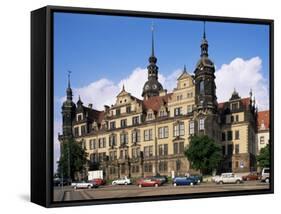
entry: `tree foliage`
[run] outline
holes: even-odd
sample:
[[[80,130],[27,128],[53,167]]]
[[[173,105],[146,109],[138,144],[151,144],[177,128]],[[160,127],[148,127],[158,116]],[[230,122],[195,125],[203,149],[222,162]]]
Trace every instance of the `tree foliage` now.
[[[83,148],[82,148],[81,144],[77,142],[73,139],[71,139],[64,142],[63,143],[61,147],[61,154],[60,159],[58,162],[58,168],[57,173],[61,176],[66,177],[64,178],[69,178],[68,172],[68,165],[70,165],[70,178],[73,179],[75,178],[75,173],[84,171],[85,169],[85,165],[87,162],[87,154]]]
[[[260,150],[260,154],[256,157],[258,163],[258,167],[259,166],[262,168],[266,167],[270,167],[270,152],[269,145],[268,143],[265,147]]]
[[[200,173],[206,173],[204,174],[211,173],[215,169],[217,169],[218,165],[222,159],[222,149],[220,145],[218,144],[212,139],[205,135],[201,136],[191,136],[189,146],[185,151],[185,155],[189,161],[192,168],[198,170],[200,170]]]

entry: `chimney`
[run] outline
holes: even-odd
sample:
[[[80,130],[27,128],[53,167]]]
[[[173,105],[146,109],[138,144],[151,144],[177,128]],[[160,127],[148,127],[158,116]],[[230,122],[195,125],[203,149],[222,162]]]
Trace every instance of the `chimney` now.
[[[91,110],[93,106],[93,104],[91,103],[89,103],[88,106]]]

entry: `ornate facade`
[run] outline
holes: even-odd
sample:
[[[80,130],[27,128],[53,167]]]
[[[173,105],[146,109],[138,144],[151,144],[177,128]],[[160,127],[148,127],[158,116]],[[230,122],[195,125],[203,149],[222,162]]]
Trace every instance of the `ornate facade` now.
[[[194,75],[190,75],[184,66],[182,74],[178,77],[176,89],[168,93],[158,80],[158,72],[157,59],[154,53],[154,39],[152,33],[152,50],[147,69],[148,73],[148,78],[143,87],[142,100],[133,96],[123,88],[116,98],[116,102],[110,106],[105,106],[103,111],[93,109],[91,103],[87,108],[80,99],[75,105],[72,100],[72,93],[69,82],[67,90],[67,99],[62,106],[63,126],[63,133],[58,138],[63,146],[64,139],[74,137],[88,153],[89,165],[89,170],[103,169],[106,178],[111,179],[124,176],[136,177],[160,174],[170,176],[173,171],[176,176],[194,172],[184,154],[184,150],[189,144],[189,136],[202,134],[207,135],[214,139],[217,143],[222,145],[224,158],[218,170],[222,171],[245,172],[255,168],[255,147],[256,119],[257,113],[251,95],[247,98],[241,98],[235,90],[228,102],[217,103],[215,77],[215,67],[208,55],[208,42],[204,31],[201,46],[201,55],[194,71]]]

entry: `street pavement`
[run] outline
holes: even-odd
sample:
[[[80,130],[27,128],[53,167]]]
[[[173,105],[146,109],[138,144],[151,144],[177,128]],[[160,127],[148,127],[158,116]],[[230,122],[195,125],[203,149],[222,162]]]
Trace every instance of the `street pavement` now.
[[[156,187],[144,187],[140,188],[135,185],[127,185],[113,186],[111,185],[101,186],[95,189],[79,189],[75,190],[70,187],[54,187],[54,201],[62,201],[85,200],[99,199],[118,198],[131,197],[152,196],[184,194],[200,193],[209,192],[220,192],[233,191],[250,190],[254,190],[269,189],[269,184],[262,183],[259,181],[248,181],[241,184],[226,184],[204,183],[199,184],[201,185],[187,186],[177,186],[175,187],[170,184],[165,184],[164,186]]]

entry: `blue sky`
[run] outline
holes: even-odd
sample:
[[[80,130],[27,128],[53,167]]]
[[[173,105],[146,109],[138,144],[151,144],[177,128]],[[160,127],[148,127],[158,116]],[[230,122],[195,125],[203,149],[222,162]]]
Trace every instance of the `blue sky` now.
[[[182,69],[185,63],[189,72],[193,73],[196,64],[200,56],[200,47],[203,31],[203,21],[175,20],[113,16],[109,16],[86,14],[54,13],[54,71],[55,121],[59,122],[61,118],[61,98],[65,96],[65,90],[67,82],[67,71],[71,70],[72,87],[77,89],[85,87],[101,79],[107,79],[117,84],[132,73],[137,68],[146,69],[151,51],[151,26],[154,22],[155,54],[158,59],[159,72],[167,78],[174,70]],[[247,85],[249,81],[244,78],[246,72],[252,71],[260,80],[253,83],[249,83],[249,87],[241,89],[247,91],[251,87],[258,89],[264,87],[265,92],[261,95],[256,95],[262,100],[268,92],[269,56],[269,27],[265,25],[224,23],[216,22],[206,22],[206,32],[209,45],[209,56],[216,65],[218,78],[224,83],[224,78],[230,77],[229,81],[234,82],[232,87],[240,86]],[[238,78],[240,74],[240,82],[234,83]],[[245,70],[244,74],[240,73],[241,68]],[[224,63],[227,67],[221,68]],[[114,98],[117,94],[111,94]],[[224,87],[222,82],[220,88]]]

